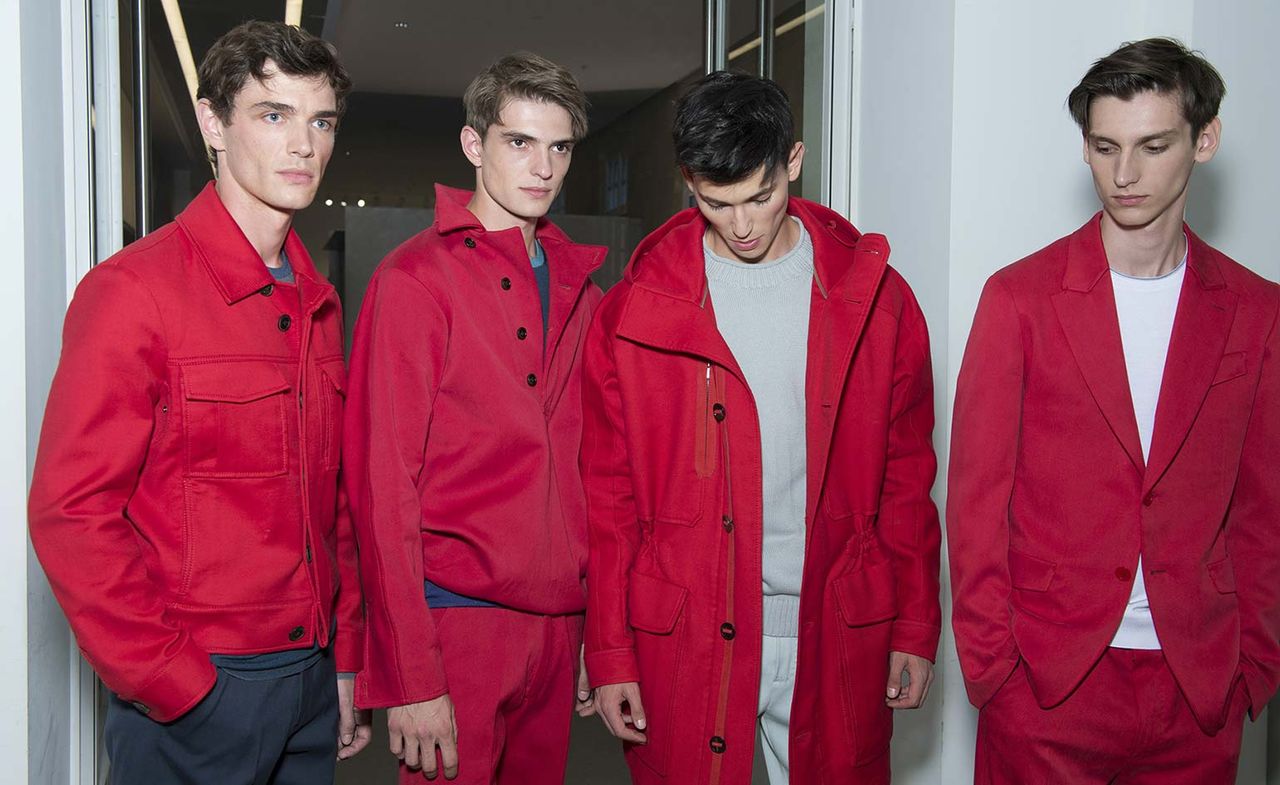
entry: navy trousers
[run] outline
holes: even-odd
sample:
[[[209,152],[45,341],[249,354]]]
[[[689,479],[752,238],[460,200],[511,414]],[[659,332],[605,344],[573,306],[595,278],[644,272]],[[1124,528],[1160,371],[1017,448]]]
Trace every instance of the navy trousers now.
[[[332,656],[325,656],[320,662],[297,674],[269,680],[244,680],[219,669],[215,687],[193,710],[171,723],[159,724],[148,718],[112,694],[105,723],[105,741],[110,764],[109,782],[114,785],[330,785],[335,780],[338,716],[336,677]]]

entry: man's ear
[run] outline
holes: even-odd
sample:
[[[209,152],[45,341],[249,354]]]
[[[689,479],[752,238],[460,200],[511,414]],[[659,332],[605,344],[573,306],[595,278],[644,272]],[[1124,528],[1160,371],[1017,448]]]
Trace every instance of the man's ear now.
[[[789,182],[794,182],[800,177],[805,150],[804,142],[796,142],[789,155],[787,163],[787,173]]]
[[[1219,148],[1221,140],[1221,120],[1215,116],[1200,132],[1195,139],[1195,162],[1200,163],[1205,163],[1212,159]]]
[[[225,150],[224,131],[226,125],[218,116],[207,98],[201,98],[196,105],[197,122],[206,146],[217,153]]]
[[[460,133],[460,142],[464,154],[475,168],[481,167],[483,159],[483,138],[475,128],[468,125],[463,127]]]

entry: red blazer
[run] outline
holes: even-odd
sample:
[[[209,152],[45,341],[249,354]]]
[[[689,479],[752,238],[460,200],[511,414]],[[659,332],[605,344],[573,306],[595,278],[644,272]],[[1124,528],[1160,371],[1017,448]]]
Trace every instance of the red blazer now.
[[[285,246],[298,287],[279,287],[210,184],[177,218],[94,268],[80,284],[66,316],[62,354],[46,409],[29,502],[31,541],[85,656],[108,687],[159,721],[170,721],[193,707],[215,683],[209,655],[263,653],[334,641],[338,670],[358,670],[362,621],[354,538],[338,490],[344,371],[340,305],[332,286],[320,278],[299,239],[290,231]]]
[[[461,594],[540,614],[580,613],[585,609],[586,511],[577,460],[581,439],[581,348],[599,290],[588,278],[607,252],[603,247],[574,244],[550,222],[541,220],[536,233],[546,252],[551,278],[550,325],[545,337],[535,277],[519,230],[487,232],[466,206],[471,193],[437,186],[436,224],[403,243],[382,262],[368,287],[354,334],[344,459],[346,480],[358,534],[368,617],[365,669],[357,678],[357,703],[366,707],[393,706],[432,699],[449,691],[434,624],[424,596],[424,578]]]
[[[982,294],[957,387],[948,494],[947,523],[957,645],[971,700],[980,708],[1000,688],[1021,657],[1040,705],[1050,707],[1066,699],[1104,651],[1122,619],[1141,549],[1146,589],[1165,656],[1200,725],[1209,733],[1224,725],[1230,691],[1242,673],[1255,717],[1271,698],[1280,675],[1280,407],[1280,289],[1190,235],[1188,265],[1168,353],[1148,462],[1145,466],[1130,395],[1108,267],[1097,216],[1080,230],[992,276]]]
[[[585,660],[592,685],[639,681],[648,721],[646,746],[628,746],[627,755],[635,783],[740,783],[750,781],[761,665],[763,504],[759,430],[752,393],[716,326],[704,276],[704,218],[694,209],[682,211],[640,244],[622,281],[607,294],[589,333],[585,363],[583,473],[588,495],[590,546]],[[861,235],[835,211],[793,198],[788,211],[803,221],[815,248],[806,385],[808,493],[798,663],[790,734],[791,781],[796,784],[887,782],[892,713],[884,699],[890,649],[934,658],[940,628],[938,519],[929,494],[937,470],[931,443],[933,399],[926,323],[907,285],[887,263],[889,248],[882,235]]]

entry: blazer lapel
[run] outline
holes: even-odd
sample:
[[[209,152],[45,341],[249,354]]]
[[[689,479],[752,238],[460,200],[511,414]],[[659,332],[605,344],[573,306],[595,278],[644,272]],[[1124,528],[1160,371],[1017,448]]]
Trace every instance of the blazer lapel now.
[[[1218,368],[1234,318],[1237,295],[1226,288],[1213,251],[1189,231],[1188,267],[1179,300],[1162,380],[1144,488],[1144,492],[1156,484],[1176,456],[1194,422]]]
[[[1139,473],[1145,470],[1142,450],[1131,398],[1113,291],[1108,273],[1109,268],[1101,241],[1099,221],[1096,217],[1070,237],[1062,291],[1051,298],[1073,356],[1094,399],[1111,429]]]

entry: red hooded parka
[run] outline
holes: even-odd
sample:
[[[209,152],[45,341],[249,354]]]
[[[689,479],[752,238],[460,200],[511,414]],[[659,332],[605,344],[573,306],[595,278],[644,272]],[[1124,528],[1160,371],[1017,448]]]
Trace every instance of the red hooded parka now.
[[[704,274],[704,218],[694,209],[679,213],[637,248],[623,281],[606,295],[588,336],[585,361],[583,470],[587,492],[590,545],[586,663],[592,685],[639,681],[647,719],[647,744],[626,749],[634,783],[732,785],[750,781],[755,738],[762,632],[762,475],[759,428],[752,393],[717,328]],[[890,650],[934,658],[940,629],[938,518],[929,494],[935,475],[932,385],[926,323],[905,281],[887,265],[888,245],[881,235],[861,235],[833,210],[795,198],[788,209],[804,223],[815,248],[806,384],[808,493],[797,674],[789,731],[792,784],[887,782],[892,712],[884,703]]]

